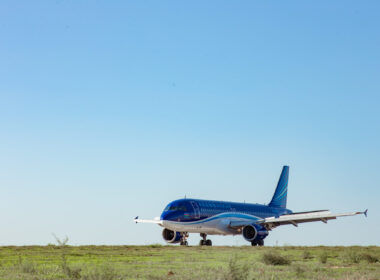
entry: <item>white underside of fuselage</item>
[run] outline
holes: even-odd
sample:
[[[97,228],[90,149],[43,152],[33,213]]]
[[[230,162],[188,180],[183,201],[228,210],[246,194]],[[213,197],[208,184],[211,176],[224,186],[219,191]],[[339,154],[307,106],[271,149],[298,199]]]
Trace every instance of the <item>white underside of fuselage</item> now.
[[[205,219],[197,221],[185,221],[179,222],[166,220],[162,220],[161,226],[168,229],[178,232],[199,233],[203,233],[213,235],[234,235],[241,234],[240,229],[235,229],[230,227],[231,221],[237,221],[249,223],[253,223],[261,218],[255,216],[246,214],[229,212],[215,215]]]

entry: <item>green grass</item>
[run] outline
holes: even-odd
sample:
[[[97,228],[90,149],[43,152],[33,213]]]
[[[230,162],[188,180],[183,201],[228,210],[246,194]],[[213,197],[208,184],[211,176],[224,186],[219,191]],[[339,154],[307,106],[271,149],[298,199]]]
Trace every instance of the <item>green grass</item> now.
[[[155,244],[150,246],[24,246],[20,247],[12,246],[0,247],[0,279],[77,279],[100,280],[129,279],[228,279],[232,280],[243,279],[346,279],[359,280],[380,279],[380,247],[293,247],[289,246],[281,247],[197,247],[163,246]]]

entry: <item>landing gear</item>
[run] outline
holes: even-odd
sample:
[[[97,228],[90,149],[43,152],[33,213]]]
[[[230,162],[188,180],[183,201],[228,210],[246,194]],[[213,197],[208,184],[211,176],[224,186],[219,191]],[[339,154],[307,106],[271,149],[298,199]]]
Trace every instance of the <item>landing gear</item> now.
[[[257,241],[252,241],[251,244],[253,246],[263,246],[264,244],[264,240],[259,240]]]
[[[199,245],[202,246],[212,246],[212,241],[209,239],[205,239],[207,238],[207,234],[203,233],[200,234],[200,235],[202,238],[202,240],[200,240]]]
[[[212,246],[212,241],[208,239],[209,240],[200,240],[199,245],[202,246]]]
[[[182,232],[184,233],[181,233],[180,245],[183,246],[188,246],[187,237],[190,235],[186,232]]]

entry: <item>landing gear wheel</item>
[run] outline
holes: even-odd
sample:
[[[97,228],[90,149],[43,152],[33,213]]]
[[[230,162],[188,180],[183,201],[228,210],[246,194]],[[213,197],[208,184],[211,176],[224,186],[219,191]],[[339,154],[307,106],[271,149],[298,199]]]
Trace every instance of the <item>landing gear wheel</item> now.
[[[212,246],[212,241],[208,239],[207,241],[206,239],[205,245],[208,246]]]
[[[258,246],[264,246],[264,240],[260,240],[257,242]]]
[[[259,244],[257,242],[253,241],[251,243],[252,246],[257,246]]]
[[[188,246],[187,237],[190,235],[186,232],[182,232],[184,233],[181,233],[180,245],[183,246]]]
[[[212,246],[210,245],[208,245],[207,242],[208,241],[210,241],[210,244],[211,244],[211,240],[206,240],[207,236],[207,234],[205,233],[200,233],[200,235],[202,238],[202,240],[200,240],[199,245],[202,246],[206,246],[204,245],[209,246]]]

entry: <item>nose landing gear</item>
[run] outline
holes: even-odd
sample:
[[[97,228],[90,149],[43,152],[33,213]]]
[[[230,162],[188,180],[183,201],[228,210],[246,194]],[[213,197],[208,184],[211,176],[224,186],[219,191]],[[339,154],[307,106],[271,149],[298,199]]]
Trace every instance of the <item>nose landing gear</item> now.
[[[189,234],[187,232],[183,232],[182,234],[181,232],[180,245],[183,246],[188,246],[187,237],[188,239]]]
[[[202,240],[200,240],[199,245],[202,246],[212,246],[212,241],[209,239],[205,239],[207,238],[207,234],[203,233],[200,234],[200,235],[202,238]]]

